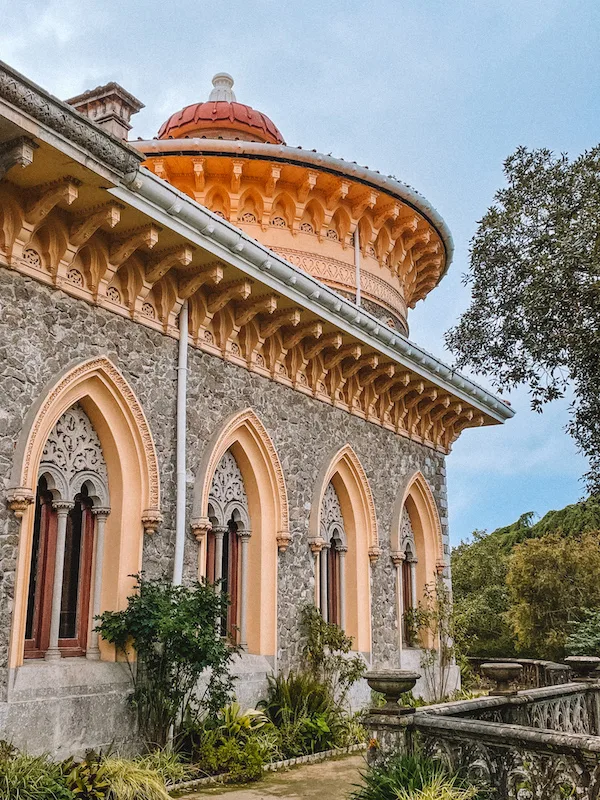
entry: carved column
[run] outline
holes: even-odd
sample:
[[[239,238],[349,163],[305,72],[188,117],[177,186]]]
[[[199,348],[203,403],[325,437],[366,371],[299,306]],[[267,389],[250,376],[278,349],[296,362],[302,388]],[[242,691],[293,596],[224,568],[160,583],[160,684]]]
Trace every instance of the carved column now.
[[[61,655],[58,647],[62,596],[67,520],[70,510],[75,506],[71,501],[55,501],[53,506],[57,513],[57,529],[56,552],[53,587],[49,647],[44,658],[49,661],[59,660]]]
[[[397,607],[398,641],[399,650],[402,651],[403,645],[402,623],[403,613],[403,586],[402,565],[406,557],[405,553],[401,551],[393,551],[391,555],[393,564],[395,569],[395,576]]]
[[[198,543],[198,579],[200,580],[206,576],[206,554],[207,536],[208,532],[212,530],[212,525],[210,521],[207,517],[201,517],[191,521],[190,527],[193,534]]]
[[[417,559],[414,557],[409,558],[411,577],[411,605],[413,609],[417,609],[418,604],[417,593],[417,573],[416,575]]]
[[[215,556],[214,579],[217,593],[221,593],[221,587],[220,582],[222,578],[223,544],[224,535],[229,532],[227,527],[219,526],[221,527],[214,527],[213,530],[215,537]]]
[[[106,507],[99,507],[91,509],[95,519],[95,558],[92,607],[92,629],[90,641],[90,645],[86,653],[86,658],[93,660],[100,660],[99,639],[98,632],[94,630],[96,617],[100,616],[101,610],[101,598],[104,552],[105,526],[107,518],[110,513],[110,508]]]
[[[250,531],[242,531],[239,535],[241,542],[241,557],[240,580],[240,645],[245,651],[247,648],[247,612],[248,600],[247,595],[248,573],[248,548],[251,534]]]
[[[339,554],[339,601],[340,627],[345,631],[346,590],[345,559],[348,548],[346,545],[338,545],[336,548]]]
[[[315,606],[320,606],[320,590],[319,567],[319,555],[325,541],[319,537],[312,537],[309,541],[309,545],[313,558],[313,568],[315,585],[314,588],[314,602]]]
[[[327,623],[328,619],[328,551],[330,546],[328,543],[324,543],[320,553],[320,597],[321,613],[323,618]]]

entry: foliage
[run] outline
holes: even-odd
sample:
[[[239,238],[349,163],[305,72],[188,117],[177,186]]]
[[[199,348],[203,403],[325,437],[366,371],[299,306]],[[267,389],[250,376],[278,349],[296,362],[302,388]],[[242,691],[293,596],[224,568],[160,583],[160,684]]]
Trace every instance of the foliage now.
[[[62,771],[60,765],[52,763],[46,756],[35,757],[17,753],[13,751],[0,759],[0,798],[18,798],[18,800],[73,800],[76,796],[64,783]]]
[[[576,539],[563,537],[558,534],[550,534],[538,539],[531,539],[517,546],[510,559],[507,580],[511,601],[509,617],[513,625],[518,643],[524,648],[553,659],[560,659],[564,654],[567,637],[571,631],[572,623],[583,620],[586,609],[600,608],[600,534],[588,533]]]
[[[198,769],[207,774],[228,773],[230,782],[243,782],[259,780],[263,773],[263,765],[278,755],[280,738],[275,728],[263,713],[254,709],[242,710],[238,703],[233,703],[213,717],[207,718],[201,723],[195,723],[187,731],[182,743],[182,748]]]
[[[196,718],[202,712],[214,712],[225,704],[231,695],[232,685],[229,667],[234,651],[217,633],[217,624],[225,612],[227,598],[205,583],[196,583],[193,587],[174,586],[167,580],[148,580],[138,575],[135,591],[128,599],[127,609],[115,612],[107,611],[101,615],[97,630],[106,641],[113,644],[125,655],[133,684],[132,704],[137,713],[140,730],[148,743],[164,746],[172,729],[178,730],[184,718]],[[204,695],[198,696],[199,679],[205,670],[210,672]],[[133,661],[132,649],[137,657],[137,663]]]
[[[303,651],[304,669],[319,682],[328,688],[332,696],[339,704],[343,704],[350,688],[365,673],[366,665],[360,656],[350,656],[353,640],[337,625],[324,620],[319,610],[314,605],[305,605],[301,611],[301,629],[305,639]]]
[[[166,790],[164,779],[158,771],[149,768],[138,762],[132,760],[111,756],[102,761],[104,773],[110,787],[107,800],[171,800]]]
[[[589,486],[595,491],[600,485],[600,364],[598,331],[600,327],[600,296],[598,280],[600,275],[600,145],[571,161],[564,155],[557,156],[547,149],[530,150],[520,146],[504,163],[506,186],[496,193],[494,205],[485,214],[472,241],[469,272],[464,281],[472,286],[472,303],[455,328],[447,333],[447,344],[457,356],[457,365],[490,375],[501,392],[523,384],[529,388],[532,406],[537,411],[572,387],[574,393],[569,430],[580,448],[590,458]]]
[[[600,656],[600,609],[587,609],[583,611],[581,620],[572,624],[570,632],[566,640],[566,651],[571,655]]]
[[[466,800],[479,796],[477,788],[463,784],[455,775],[451,774],[439,761],[435,761],[420,754],[413,755],[394,755],[370,767],[362,775],[362,784],[351,795],[352,800],[411,800],[418,798],[422,800]]]
[[[508,573],[510,555],[516,545],[533,538],[539,538],[555,532],[567,538],[575,538],[589,531],[600,530],[600,498],[592,496],[586,500],[557,511],[549,511],[539,522],[534,522],[532,513],[524,514],[514,523],[487,534],[482,531],[474,532],[472,541],[462,543],[452,551],[452,573],[454,612],[458,630],[462,632],[457,645],[469,655],[486,658],[524,656],[544,658],[550,657],[549,653],[529,648],[517,641],[508,612],[512,603],[506,581]],[[464,676],[464,663],[461,667]]]
[[[278,730],[281,740],[281,749],[284,757],[293,757],[329,749],[337,746],[344,734],[344,713],[332,694],[330,687],[324,684],[311,673],[289,671],[289,675],[269,676],[267,698],[258,705]]]
[[[413,609],[413,622],[421,641],[421,666],[427,687],[427,693],[432,702],[441,702],[448,694],[448,684],[451,668],[455,662],[457,629],[454,616],[451,594],[446,582],[442,576],[436,576],[435,580],[425,586],[423,598],[417,609]]]
[[[89,753],[83,761],[77,762],[71,758],[61,764],[65,784],[78,800],[106,800],[109,795],[110,784],[105,766],[101,757],[94,753]]]
[[[143,756],[136,759],[139,765],[156,772],[162,777],[165,782],[170,784],[179,782],[186,779],[190,770],[187,765],[183,763],[179,753],[170,749],[156,749]]]

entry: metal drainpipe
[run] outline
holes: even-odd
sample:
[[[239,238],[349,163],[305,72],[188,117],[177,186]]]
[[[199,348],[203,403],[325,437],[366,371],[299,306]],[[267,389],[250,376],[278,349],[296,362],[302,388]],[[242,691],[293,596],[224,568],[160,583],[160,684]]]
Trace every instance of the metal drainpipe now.
[[[186,443],[187,423],[186,419],[187,405],[187,376],[188,338],[188,303],[186,299],[181,308],[179,316],[179,340],[177,374],[176,451],[176,530],[173,575],[173,584],[178,586],[182,584],[185,535],[186,505]]]
[[[356,275],[356,298],[355,302],[357,306],[361,306],[361,288],[360,265],[360,240],[358,224],[357,223],[354,234],[354,256]]]

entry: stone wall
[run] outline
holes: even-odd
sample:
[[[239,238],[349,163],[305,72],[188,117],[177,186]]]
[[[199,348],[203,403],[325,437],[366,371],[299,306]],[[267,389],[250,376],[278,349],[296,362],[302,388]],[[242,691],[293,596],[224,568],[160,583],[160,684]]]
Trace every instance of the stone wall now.
[[[292,540],[287,551],[279,555],[278,636],[278,665],[288,667],[297,656],[299,641],[297,617],[300,606],[314,598],[312,558],[307,542],[309,515],[317,472],[339,448],[350,442],[365,470],[374,496],[382,554],[372,569],[372,654],[375,665],[399,665],[395,646],[396,624],[394,571],[390,556],[390,522],[395,499],[415,471],[420,469],[432,488],[440,513],[447,549],[445,470],[443,456],[432,450],[199,350],[190,349],[188,407],[188,509],[190,517],[194,476],[210,436],[234,412],[252,406],[264,424],[281,458],[289,499]],[[13,450],[27,412],[53,376],[74,360],[105,354],[117,365],[134,390],[146,414],[155,442],[159,460],[164,524],[144,543],[143,568],[149,576],[171,572],[174,531],[176,367],[177,341],[0,267],[0,485],[8,486]],[[17,521],[0,503],[0,702],[6,699],[8,674],[7,660],[17,549]],[[185,554],[185,575],[191,579],[196,573],[197,543],[188,535]]]

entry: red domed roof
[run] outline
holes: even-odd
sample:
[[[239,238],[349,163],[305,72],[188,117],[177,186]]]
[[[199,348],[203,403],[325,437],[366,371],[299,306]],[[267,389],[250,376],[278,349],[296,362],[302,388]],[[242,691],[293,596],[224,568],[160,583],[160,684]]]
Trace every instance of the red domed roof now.
[[[273,122],[264,114],[247,105],[237,102],[234,94],[231,90],[233,79],[225,73],[220,73],[213,78],[214,88],[208,101],[190,105],[172,115],[161,127],[158,134],[159,139],[176,138],[183,138],[196,136],[210,138],[240,139],[277,144],[285,144],[283,137]]]

